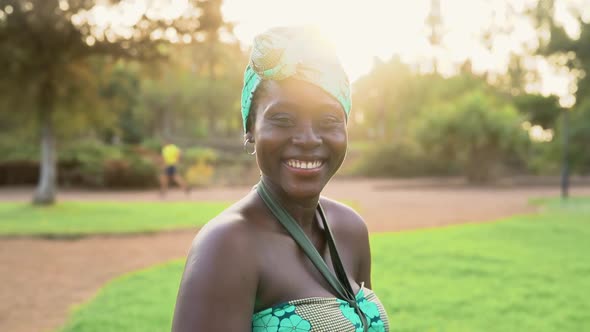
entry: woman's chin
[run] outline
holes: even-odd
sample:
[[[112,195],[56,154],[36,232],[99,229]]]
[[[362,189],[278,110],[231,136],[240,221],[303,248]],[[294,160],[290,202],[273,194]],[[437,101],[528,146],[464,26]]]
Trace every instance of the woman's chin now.
[[[321,193],[325,185],[325,184],[315,182],[309,183],[304,183],[299,182],[295,183],[285,183],[283,187],[284,192],[290,197],[294,199],[301,200],[317,198]]]

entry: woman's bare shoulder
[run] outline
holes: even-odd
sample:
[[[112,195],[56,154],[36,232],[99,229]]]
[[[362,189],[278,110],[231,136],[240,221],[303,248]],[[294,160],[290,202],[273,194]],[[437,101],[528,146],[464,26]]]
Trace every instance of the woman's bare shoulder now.
[[[212,330],[211,321],[217,322],[216,328],[222,327],[223,331],[244,330],[249,326],[258,280],[254,242],[248,230],[248,224],[238,208],[230,207],[205,225],[195,237],[189,251],[178,295],[175,313],[173,331]],[[221,321],[210,318],[220,316],[226,312],[232,312],[231,318],[226,318]]]
[[[359,213],[349,206],[341,202],[322,196],[320,202],[326,214],[326,217],[330,223],[330,227],[334,230],[337,230],[341,233],[345,233],[347,234],[365,236],[368,232],[366,224],[364,220]]]
[[[207,247],[211,246],[216,248],[216,250],[244,252],[250,245],[250,235],[248,221],[246,216],[247,209],[241,200],[226,209],[204,225],[193,240],[190,253],[194,251],[198,251],[203,247]]]

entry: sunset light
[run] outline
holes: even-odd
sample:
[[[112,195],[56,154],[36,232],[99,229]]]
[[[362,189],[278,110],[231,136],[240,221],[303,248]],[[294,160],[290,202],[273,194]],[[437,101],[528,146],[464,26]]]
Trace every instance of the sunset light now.
[[[590,297],[582,295],[590,288],[590,23],[590,0],[0,0],[0,276],[0,331],[22,332],[155,331],[347,332],[438,331],[586,331],[590,325]]]
[[[467,59],[471,61],[475,72],[501,73],[505,71],[511,53],[520,54],[537,46],[535,30],[530,18],[518,15],[537,1],[530,0],[514,0],[508,6],[506,1],[492,0],[440,0],[443,34],[442,46],[438,49],[433,49],[428,40],[429,33],[425,23],[430,10],[431,0],[402,1],[372,0],[363,1],[313,0],[287,1],[254,0],[248,1],[226,0],[223,7],[223,12],[227,20],[236,24],[235,34],[247,46],[255,34],[269,27],[293,24],[311,24],[317,26],[335,44],[342,61],[353,81],[371,69],[374,57],[386,60],[395,55],[399,55],[403,61],[425,71],[432,70],[432,58],[437,57],[440,72],[447,75],[455,73],[458,66]],[[529,89],[566,96],[571,93],[568,83],[572,74],[555,71],[543,60],[529,60],[530,65],[540,68],[544,75],[540,84],[532,85]],[[575,35],[580,30],[568,9],[570,5],[582,5],[585,0],[567,1],[557,1],[557,19],[564,24],[568,33]],[[489,45],[482,44],[482,37],[490,25],[501,27],[509,26],[512,30],[495,36]],[[590,17],[590,6],[586,6],[585,15]]]
[[[500,0],[439,0],[442,35],[440,47],[433,47],[429,42],[429,32],[426,23],[432,4],[432,0],[401,1],[369,0],[363,2],[331,0],[303,0],[297,1],[275,0],[226,0],[221,7],[224,18],[235,26],[234,32],[245,48],[249,46],[254,35],[270,27],[285,25],[312,25],[318,27],[335,46],[352,81],[369,71],[376,57],[384,61],[396,55],[419,71],[431,71],[434,58],[441,75],[453,75],[466,60],[471,61],[473,70],[478,73],[503,74],[509,62],[511,54],[522,54],[535,48],[539,44],[532,19],[522,14],[537,2],[533,0],[516,0],[508,2]],[[189,7],[188,0],[163,1],[159,0],[131,0],[110,7],[107,1],[100,1],[86,17],[99,32],[110,26],[120,35],[129,36],[133,25],[145,14],[150,19],[172,18],[184,15]],[[527,86],[527,90],[559,95],[564,105],[571,105],[573,73],[554,68],[545,59],[528,57],[526,65],[530,68],[535,68],[542,73],[541,77]],[[576,36],[581,30],[569,8],[584,8],[580,14],[586,19],[590,19],[590,0],[585,0],[556,1],[556,20],[562,24],[569,35]],[[156,30],[153,37],[188,42],[190,37],[176,35],[175,31],[162,31]],[[489,33],[493,34],[493,38],[484,38]],[[79,15],[74,15],[73,20],[80,20]],[[495,33],[485,29],[496,28]],[[59,5],[67,6],[65,1]]]

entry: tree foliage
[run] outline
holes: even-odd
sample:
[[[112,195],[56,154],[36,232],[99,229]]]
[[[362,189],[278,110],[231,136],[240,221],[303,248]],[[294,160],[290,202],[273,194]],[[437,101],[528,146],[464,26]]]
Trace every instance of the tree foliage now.
[[[372,70],[356,82],[353,88],[353,96],[355,112],[352,116],[363,117],[364,129],[361,123],[357,123],[358,127],[353,129],[358,133],[366,137],[384,140],[398,138],[404,135],[403,119],[416,111],[419,106],[420,99],[417,98],[420,91],[411,69],[398,58],[394,57],[386,63],[376,58]]]
[[[548,98],[543,98],[541,102],[549,115],[542,113],[538,114],[533,101],[539,101],[533,97],[522,104],[532,108],[520,111],[512,96],[503,92],[502,88],[488,84],[486,77],[472,74],[467,63],[460,74],[446,78],[436,74],[419,74],[396,58],[386,62],[376,62],[373,70],[354,85],[354,112],[362,111],[364,122],[353,124],[352,137],[371,137],[370,133],[379,133],[378,128],[386,128],[385,132],[376,141],[378,145],[367,157],[365,164],[359,168],[368,175],[395,176],[437,174],[441,175],[463,173],[473,182],[483,182],[491,180],[498,169],[509,160],[521,156],[528,141],[526,133],[520,126],[530,113],[535,116],[535,121],[554,121],[551,105],[543,104]]]
[[[224,43],[219,41],[213,45],[216,49],[215,64],[211,67],[208,61],[209,48],[192,45],[176,47],[170,61],[162,66],[159,75],[142,81],[139,110],[149,136],[165,137],[182,141],[201,141],[208,137],[212,139],[231,136],[240,137],[241,121],[239,114],[240,91],[242,83],[242,77],[246,56],[237,43]]]
[[[575,24],[579,25],[580,31],[579,36],[569,36],[564,27],[558,23],[555,18],[555,0],[540,0],[534,9],[531,14],[535,21],[538,29],[541,33],[539,47],[537,51],[540,54],[547,57],[552,57],[559,63],[564,65],[578,73],[578,78],[576,94],[576,100],[577,104],[583,103],[585,99],[590,96],[590,22],[585,22],[581,15],[583,8],[570,8],[574,12]]]
[[[578,36],[570,36],[562,25],[557,22],[555,16],[556,7],[555,0],[541,0],[531,13],[541,33],[540,44],[537,52],[542,55],[554,60],[560,65],[565,66],[577,74],[577,87],[575,91],[576,100],[570,111],[570,124],[571,130],[569,138],[569,155],[572,169],[579,172],[586,173],[590,170],[590,160],[587,147],[589,142],[590,104],[590,22],[585,21],[581,14],[584,7],[570,8],[580,31]]]
[[[562,110],[557,95],[544,96],[539,94],[523,94],[514,97],[514,104],[521,113],[525,115],[528,121],[535,125],[539,125],[545,128],[554,128],[558,125],[557,121]]]
[[[571,111],[570,125],[571,129],[570,134],[570,148],[569,155],[573,171],[576,171],[582,174],[590,174],[590,99],[586,99],[582,104],[578,105],[574,111]]]
[[[471,182],[484,182],[489,181],[495,169],[506,156],[526,143],[527,138],[521,127],[522,119],[515,108],[511,105],[505,103],[482,91],[475,90],[450,103],[440,103],[428,112],[420,128],[419,133],[420,140],[429,152],[443,159],[449,158],[458,162]]]
[[[93,74],[93,59],[98,58],[103,66],[108,59],[127,58],[142,61],[162,57],[166,44],[181,41],[188,42],[202,38],[202,33],[210,33],[223,25],[219,9],[221,0],[193,0],[180,12],[166,15],[162,14],[170,4],[165,1],[149,2],[141,13],[132,20],[108,21],[118,11],[129,11],[135,2],[127,1],[106,1],[98,3],[90,0],[2,0],[0,8],[0,67],[4,69],[4,74],[0,80],[0,88],[7,92],[3,96],[9,109],[30,110],[37,114],[41,131],[41,177],[34,201],[43,204],[52,203],[55,199],[56,166],[55,111],[60,108],[67,109],[80,108],[86,110],[85,114],[95,114],[93,105],[79,105],[97,98],[88,98],[98,90]]]

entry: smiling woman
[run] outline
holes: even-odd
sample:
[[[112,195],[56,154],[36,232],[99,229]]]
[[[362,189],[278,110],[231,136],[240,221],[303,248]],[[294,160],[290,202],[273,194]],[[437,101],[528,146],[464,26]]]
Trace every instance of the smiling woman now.
[[[371,289],[371,261],[367,229],[361,217],[349,207],[322,196],[321,191],[343,163],[347,147],[347,120],[351,106],[349,81],[335,54],[315,30],[303,27],[273,28],[256,37],[250,60],[245,72],[242,100],[242,113],[246,144],[252,144],[262,178],[254,190],[208,223],[195,238],[188,256],[178,295],[172,330],[176,332],[201,331],[390,331],[387,315],[381,303]]]
[[[257,162],[264,178],[268,178],[267,184],[276,184],[294,197],[307,198],[318,194],[343,162],[347,147],[346,120],[340,104],[331,96],[313,84],[290,78],[281,81],[265,81],[265,94],[255,103],[262,106],[254,111],[258,115],[246,134],[247,141],[255,142]]]

